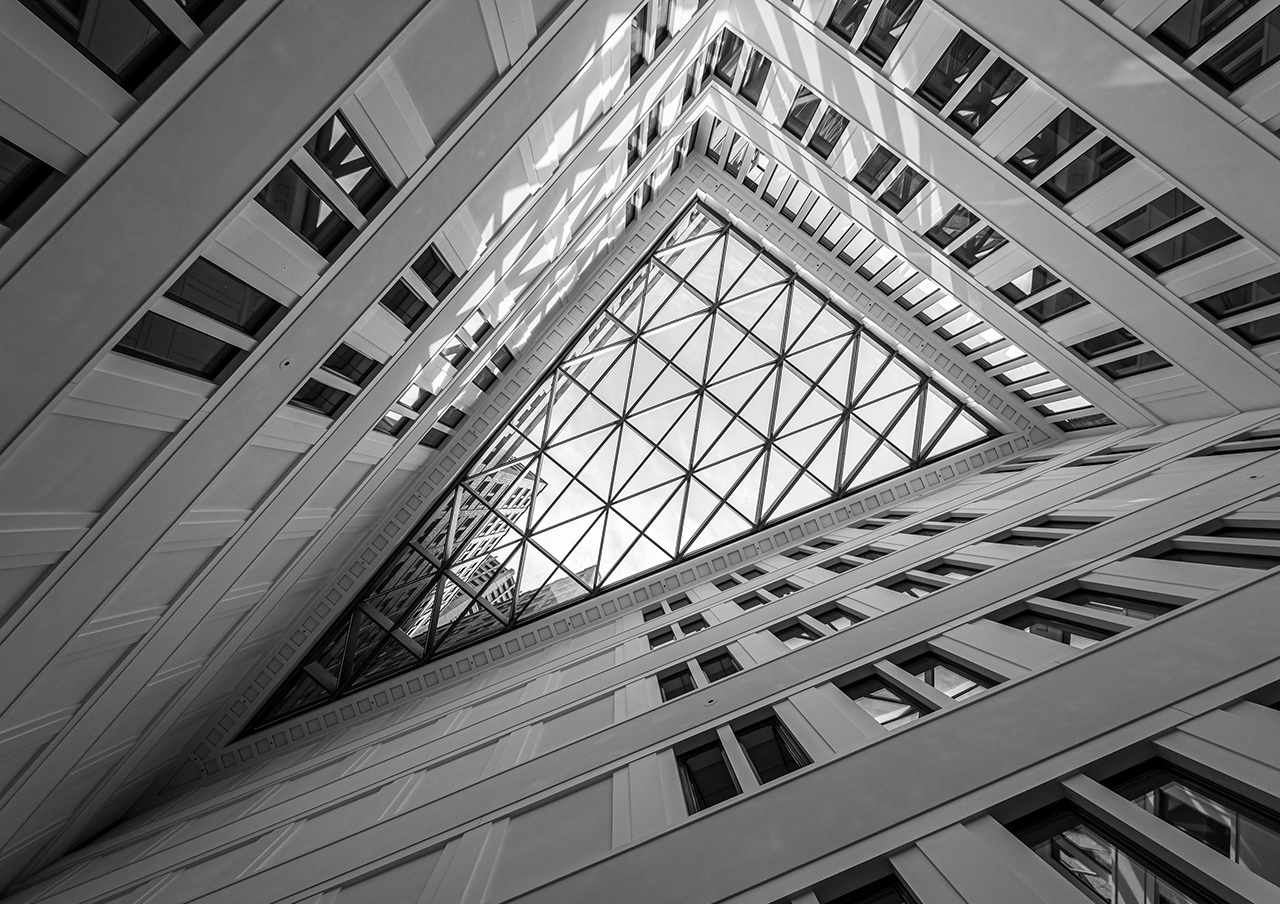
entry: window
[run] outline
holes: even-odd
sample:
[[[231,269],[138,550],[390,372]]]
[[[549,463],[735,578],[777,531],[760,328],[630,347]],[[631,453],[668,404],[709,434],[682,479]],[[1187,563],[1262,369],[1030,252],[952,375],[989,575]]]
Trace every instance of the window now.
[[[835,631],[840,631],[852,626],[862,619],[838,606],[832,606],[815,613],[813,617]]]
[[[1251,552],[1212,551],[1174,546],[1151,557],[1161,560],[1185,562],[1249,569],[1268,570],[1280,565],[1280,555],[1265,555],[1260,549],[1257,553]]]
[[[745,611],[767,604],[769,600],[757,593],[753,593],[735,599],[734,602]]]
[[[687,667],[682,667],[678,670],[658,678],[662,699],[668,701],[696,689],[691,673]]]
[[[432,308],[421,299],[402,280],[398,280],[391,288],[379,301],[386,308],[410,330],[416,329],[430,312]]]
[[[725,591],[733,589],[737,587],[739,582],[731,578],[727,578],[713,582],[716,589],[721,591]]]
[[[848,119],[832,108],[828,108],[824,113],[813,133],[808,146],[820,156],[825,159],[829,157],[842,136],[848,124]]]
[[[887,589],[917,598],[924,597],[940,589],[938,585],[924,582],[913,578],[904,577],[897,580],[881,585]]]
[[[820,636],[802,624],[797,623],[772,630],[775,636],[791,650],[798,649],[818,639]]]
[[[841,574],[854,569],[858,567],[858,563],[851,562],[842,557],[821,563],[821,567],[834,573]]]
[[[1085,587],[1081,587],[1073,590],[1061,591],[1051,591],[1046,595],[1061,602],[1112,613],[1135,619],[1149,620],[1172,610],[1175,606],[1119,593],[1115,591],[1100,591]]]
[[[1062,203],[1067,202],[1106,177],[1132,159],[1132,155],[1115,143],[1112,139],[1104,137],[1090,148],[1074,159],[1043,184],[1042,188]]]
[[[705,619],[699,615],[685,621],[679,623],[679,627],[686,636],[692,634],[697,633],[708,628],[709,626]]]
[[[962,101],[954,109],[947,120],[969,135],[975,134],[1003,105],[1007,100],[1025,81],[1025,77],[1004,60],[1000,59],[994,62],[979,79]]]
[[[1221,319],[1265,306],[1280,301],[1280,274],[1275,274],[1225,291],[1200,301],[1198,307],[1215,319]]]
[[[152,312],[147,312],[125,335],[115,347],[116,351],[209,380],[217,380],[232,362],[239,357],[239,349],[192,328]]]
[[[1058,283],[1060,278],[1041,266],[1036,266],[1032,270],[996,289],[997,293],[1012,303],[1017,303]]]
[[[345,344],[341,344],[322,364],[323,368],[359,386],[363,386],[380,367],[380,363]]]
[[[988,51],[986,47],[965,31],[961,31],[954,39],[916,92],[918,98],[937,112],[947,104],[965,81],[985,58]]]
[[[862,53],[879,65],[883,65],[899,42],[920,4],[920,0],[885,0],[878,12],[860,48]]]
[[[726,650],[698,660],[699,665],[710,682],[714,682],[740,671],[740,667],[730,654]]]
[[[903,670],[954,700],[967,699],[980,693],[991,686],[989,682],[970,671],[930,652],[901,665]]]
[[[1228,91],[1236,90],[1280,58],[1280,9],[1275,9],[1200,66],[1199,70]]]
[[[676,638],[674,632],[669,628],[650,634],[648,638],[651,650],[659,647],[668,643],[674,642]]]
[[[1040,615],[1036,613],[1025,612],[1004,620],[1003,623],[1019,630],[1079,649],[1084,649],[1090,647],[1109,636],[1107,632],[1090,627],[1086,627],[1060,619]]]
[[[811,760],[785,727],[776,717],[771,717],[744,728],[735,730],[735,734],[759,782],[763,785],[809,764]]]
[[[1147,351],[1098,365],[1097,369],[1113,380],[1117,380],[1150,372],[1169,367],[1170,363],[1155,351]]]
[[[718,741],[677,756],[677,762],[687,806],[692,814],[736,796],[740,790],[727,762],[722,748]]]
[[[349,124],[341,114],[334,114],[312,137],[305,146],[309,153],[348,196],[362,213],[369,214],[391,186],[351,129]]]
[[[72,0],[21,0],[26,7],[129,92],[135,91],[166,57],[180,45],[177,39],[157,21],[145,5],[137,0],[115,0],[109,3],[85,3]]]
[[[976,215],[962,205],[957,205],[925,233],[925,237],[939,248],[945,248],[978,221]]]
[[[1191,228],[1158,244],[1134,257],[1156,273],[1161,273],[1236,241],[1241,236],[1219,219],[1214,218]]]
[[[656,0],[654,5],[655,19],[655,37],[656,51],[660,51],[672,37],[670,30],[670,16],[674,0]]]
[[[412,419],[393,411],[388,411],[374,426],[374,431],[393,437],[399,435]]]
[[[869,678],[841,689],[853,702],[885,728],[892,730],[917,719],[924,714],[924,708],[899,691],[889,687],[881,678]]]
[[[789,113],[783,123],[784,130],[798,139],[803,139],[817,111],[820,101],[814,93],[801,85]]]
[[[771,67],[771,61],[757,50],[752,50],[740,89],[738,93],[754,107],[758,104]]]
[[[1101,357],[1126,348],[1140,344],[1139,338],[1124,328],[1118,328],[1111,331],[1077,343],[1070,346],[1071,350],[1086,361]]]
[[[1074,145],[1095,130],[1093,125],[1071,109],[1066,109],[1014,154],[1008,164],[1028,178],[1033,178]]]
[[[1074,289],[1067,288],[1046,298],[1036,302],[1023,309],[1022,313],[1038,323],[1046,323],[1069,312],[1085,306],[1089,302]]]
[[[630,32],[630,50],[631,54],[630,67],[630,75],[634,77],[644,68],[647,62],[645,55],[645,45],[648,17],[648,4],[646,0],[633,16]]]
[[[274,323],[286,310],[271,298],[202,258],[198,258],[165,293],[166,297],[252,336],[258,336],[269,323]]]
[[[1254,5],[1258,0],[1187,0],[1174,14],[1157,28],[1153,35],[1182,57],[1187,56],[1233,21],[1243,12]]]
[[[732,86],[740,62],[744,44],[742,39],[731,31],[725,29],[720,44],[719,52],[713,72],[714,76],[727,86]]]
[[[330,386],[312,378],[307,380],[303,387],[290,401],[290,405],[314,412],[334,419],[354,396],[344,391]]]
[[[1150,203],[1132,212],[1104,229],[1102,233],[1123,249],[1202,209],[1200,205],[1179,189],[1174,188]]]
[[[927,178],[907,164],[898,174],[877,200],[882,205],[894,213],[900,213],[905,207],[921,190],[928,182]]]
[[[687,595],[681,594],[670,599],[667,602],[668,607],[673,611],[684,608],[692,604],[692,600]]]
[[[783,597],[801,589],[787,581],[779,581],[764,588],[776,597]]]
[[[854,182],[872,194],[898,163],[899,157],[880,144],[872,153],[854,177]]]
[[[646,622],[659,618],[667,613],[661,605],[647,608],[648,609],[643,610],[643,620]]]
[[[626,157],[627,163],[627,169],[629,173],[641,158],[643,145],[643,132],[644,128],[643,124],[637,124],[628,136]]]
[[[871,0],[838,0],[834,8],[828,23],[828,28],[847,43],[850,43],[870,4]]]
[[[437,300],[443,299],[460,280],[433,245],[429,245],[412,266],[413,271],[420,277]]]
[[[1199,779],[1165,767],[1161,764],[1145,775],[1127,782],[1117,789],[1119,793],[1148,812],[1221,855],[1229,858],[1269,882],[1280,886],[1280,822],[1275,814]]]
[[[353,232],[353,226],[333,209],[292,162],[281,168],[256,197],[257,201],[324,257],[332,260],[345,246],[345,241]]]
[[[722,149],[728,132],[726,124],[716,117],[712,123],[706,148],[706,156],[717,163],[720,159]]]
[[[950,255],[955,260],[967,269],[972,267],[1008,243],[1007,239],[998,233],[990,226],[985,226],[979,230]]]
[[[28,211],[23,210],[23,204],[35,195],[54,172],[53,168],[4,139],[0,137],[0,222],[14,229]]]

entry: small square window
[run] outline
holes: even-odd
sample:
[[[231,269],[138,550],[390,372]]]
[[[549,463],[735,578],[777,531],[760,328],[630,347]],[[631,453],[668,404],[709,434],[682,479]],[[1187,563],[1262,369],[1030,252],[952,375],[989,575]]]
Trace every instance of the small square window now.
[[[819,635],[799,622],[779,628],[772,629],[773,634],[790,649],[795,650],[819,639]]]
[[[853,702],[885,728],[893,730],[921,717],[925,712],[922,706],[898,690],[890,687],[881,678],[869,678],[841,689]]]
[[[767,604],[770,601],[757,594],[752,593],[735,599],[735,603],[745,611]]]
[[[800,588],[787,581],[780,581],[765,587],[767,591],[777,597],[782,597],[798,591]]]
[[[647,608],[648,609],[643,610],[643,620],[647,622],[661,617],[667,613],[665,611],[661,605]]]
[[[676,756],[688,810],[692,814],[729,799],[741,793],[721,746],[717,741]]]
[[[668,628],[651,634],[648,638],[651,649],[655,649],[661,646],[675,641],[676,638],[674,632]]]
[[[722,591],[727,591],[735,588],[738,586],[739,582],[730,578],[726,578],[714,582],[715,589]]]
[[[430,306],[416,295],[402,280],[397,280],[390,290],[379,299],[380,303],[403,323],[410,330],[416,329],[431,311]]]
[[[814,613],[813,617],[824,624],[836,631],[840,631],[850,627],[862,620],[862,616],[857,616],[838,606],[833,605]]]
[[[705,619],[699,615],[679,623],[680,630],[686,635],[697,633],[709,627]]]
[[[346,245],[346,239],[354,233],[354,227],[330,206],[327,200],[303,175],[294,163],[288,163],[278,171],[256,196],[258,202],[324,257],[332,261]]]
[[[696,689],[691,673],[687,667],[683,667],[676,671],[657,678],[663,700],[668,701]]]
[[[749,567],[738,572],[739,576],[745,580],[749,581],[765,575],[765,571],[756,567]]]
[[[741,667],[726,650],[697,660],[699,665],[710,682],[715,682],[737,672],[741,671]]]
[[[744,728],[735,730],[735,734],[760,783],[765,784],[810,764],[811,760],[782,723],[774,716]]]
[[[423,253],[412,265],[412,269],[425,283],[436,299],[443,299],[458,282],[459,278],[444,260],[432,244]]]

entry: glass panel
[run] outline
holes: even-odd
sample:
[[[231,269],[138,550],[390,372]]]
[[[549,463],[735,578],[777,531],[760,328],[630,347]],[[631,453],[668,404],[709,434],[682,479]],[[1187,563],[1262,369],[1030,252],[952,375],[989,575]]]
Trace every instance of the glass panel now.
[[[345,392],[313,379],[308,379],[300,391],[291,399],[289,404],[333,418],[352,396]]]
[[[809,764],[810,760],[794,739],[777,719],[769,719],[752,726],[737,730],[735,734],[760,783],[765,784]]]
[[[1068,288],[1032,304],[1022,310],[1023,314],[1039,323],[1045,323],[1068,312],[1087,305],[1089,301],[1073,289]]]
[[[842,136],[848,124],[848,119],[832,108],[828,108],[824,113],[813,133],[808,146],[824,159],[830,156],[835,146]]]
[[[699,660],[699,664],[709,681],[715,682],[741,670],[737,663],[729,653],[725,652],[709,658]]]
[[[920,0],[885,0],[877,14],[861,46],[861,52],[878,64],[883,65],[899,42],[920,4]]]
[[[856,31],[870,4],[871,0],[838,0],[834,8],[828,24],[828,28],[847,43],[851,42]]]
[[[1229,91],[1233,91],[1273,64],[1280,56],[1280,8],[1277,8],[1200,66],[1200,70]]]
[[[341,114],[336,114],[315,133],[305,146],[310,154],[349,197],[362,213],[368,214],[391,186]]]
[[[1238,240],[1240,235],[1221,221],[1215,218],[1193,227],[1154,246],[1134,257],[1158,274]]]
[[[1229,24],[1243,12],[1253,6],[1258,0],[1189,0],[1155,30],[1154,35],[1162,40],[1171,48],[1185,57]]]
[[[1060,114],[1010,158],[1009,164],[1028,178],[1034,177],[1075,144],[1094,131],[1094,126],[1070,108]]]
[[[951,254],[951,257],[959,262],[966,268],[970,268],[1002,247],[1007,243],[1007,239],[998,233],[992,227],[988,226],[979,230]]]
[[[1132,159],[1132,155],[1109,138],[1103,138],[1068,164],[1043,184],[1042,188],[1061,202],[1065,203],[1110,174]]]
[[[431,309],[429,305],[416,295],[402,280],[398,280],[392,287],[379,301],[409,329],[416,329]]]
[[[1111,379],[1116,380],[1157,370],[1170,366],[1169,362],[1156,352],[1152,351],[1147,351],[1101,365],[1097,367]]]
[[[839,607],[833,607],[814,614],[816,619],[836,631],[843,630],[856,624],[858,619]],[[847,565],[849,569],[856,567],[836,559],[833,563],[824,563],[823,567],[838,573],[843,573],[831,565]]]
[[[1179,189],[1174,188],[1157,199],[1124,217],[1104,229],[1103,234],[1115,241],[1120,247],[1125,248],[1202,209],[1200,205]]]
[[[996,290],[999,294],[1011,302],[1016,303],[1049,287],[1059,282],[1059,278],[1043,267],[1037,266]]]
[[[53,172],[51,167],[0,137],[0,223],[7,223],[22,203],[36,191]]]
[[[180,44],[175,37],[156,22],[144,5],[136,0],[102,0],[93,4],[80,0],[21,0],[29,9],[129,91],[136,89],[145,79]]]
[[[805,87],[801,86],[789,113],[783,124],[783,129],[798,139],[802,139],[806,132],[818,108],[820,101],[816,95]]]
[[[357,385],[363,385],[380,367],[380,363],[345,344],[341,344],[322,364],[325,369]]]
[[[1280,338],[1280,314],[1273,314],[1231,329],[1231,333],[1248,345],[1255,346],[1270,342]]]
[[[848,697],[864,711],[884,727],[892,730],[913,721],[923,715],[923,709],[900,692],[891,688],[878,678],[871,678],[841,689]]]
[[[331,207],[321,194],[308,182],[293,163],[284,166],[257,195],[256,200],[323,256],[333,258],[343,245],[343,241],[352,233],[353,227]]]
[[[869,192],[873,192],[888,175],[899,161],[899,157],[880,144],[872,153],[854,177],[854,182]]]
[[[1087,361],[1135,345],[1139,344],[1140,340],[1128,330],[1123,328],[1119,328],[1106,333],[1074,344],[1070,348]]]
[[[663,701],[670,700],[696,689],[691,673],[686,667],[677,672],[658,679]]]
[[[902,665],[905,671],[955,700],[967,699],[980,693],[991,685],[972,673],[933,654],[927,654]]]
[[[744,44],[741,38],[729,30],[724,30],[714,71],[715,77],[727,85],[731,85],[736,75]]]
[[[985,58],[988,51],[986,47],[966,32],[961,31],[954,39],[917,91],[917,96],[934,110],[939,110],[947,104],[962,84]]]
[[[216,379],[239,352],[237,348],[187,326],[152,312],[147,312],[126,334],[115,347],[117,351],[207,379]]]
[[[904,166],[877,200],[882,205],[895,213],[900,213],[907,203],[917,195],[928,182],[927,178],[910,166]]]
[[[1222,292],[1198,302],[1198,307],[1216,319],[1220,319],[1240,313],[1262,307],[1280,300],[1280,274],[1276,274]]]
[[[643,69],[647,62],[644,52],[648,18],[648,3],[646,2],[639,7],[632,20],[630,31],[630,50],[631,54],[630,73],[633,76]]]
[[[723,750],[717,742],[676,757],[689,810],[693,813],[727,800],[741,793],[726,761]]]
[[[1108,612],[1142,620],[1149,620],[1170,611],[1175,606],[1123,595],[1112,591],[1100,591],[1082,587],[1074,590],[1066,591],[1052,591],[1048,595],[1055,599],[1065,603]]]
[[[994,115],[1007,100],[1025,81],[1025,77],[1002,58],[991,65],[961,102],[955,107],[948,120],[968,134],[973,135]]]
[[[753,50],[749,58],[747,67],[739,93],[745,99],[753,106],[758,104],[771,67],[771,61],[758,51]]]
[[[459,279],[432,244],[423,253],[412,265],[412,269],[423,281],[436,299],[443,299],[457,283]]]
[[[976,215],[962,205],[957,205],[925,233],[925,237],[932,243],[941,248],[945,248],[978,221]]]
[[[1075,624],[1030,613],[1026,613],[1004,621],[1004,623],[1019,630],[1079,649],[1084,649],[1092,646],[1109,635],[1096,629],[1083,627]]]
[[[165,293],[166,297],[254,336],[282,307],[269,297],[202,258],[198,258]]]

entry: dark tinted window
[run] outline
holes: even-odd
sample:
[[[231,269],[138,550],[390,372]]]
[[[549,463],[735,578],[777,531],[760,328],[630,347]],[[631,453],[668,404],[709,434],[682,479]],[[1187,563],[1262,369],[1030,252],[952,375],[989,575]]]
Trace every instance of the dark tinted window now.
[[[1195,226],[1152,247],[1135,257],[1158,274],[1238,240],[1240,235],[1216,218]]]
[[[385,307],[410,329],[415,329],[430,311],[430,306],[413,292],[402,280],[398,280],[386,294],[380,299],[380,303]]]
[[[754,725],[734,731],[760,783],[765,784],[809,764],[811,760],[782,724],[775,718],[770,718]]]
[[[336,114],[323,125],[306,144],[306,149],[328,174],[351,199],[361,212],[368,214],[391,186],[350,128],[349,124],[341,114]]]
[[[746,72],[739,90],[740,95],[754,106],[759,102],[763,88],[768,76],[771,66],[771,61],[758,51],[753,50],[749,58]]]
[[[723,652],[718,654],[698,661],[704,673],[710,681],[714,682],[737,672],[741,670],[738,664],[728,652]]]
[[[691,674],[687,668],[682,668],[680,671],[658,678],[663,701],[670,700],[694,690],[695,686]]]
[[[127,90],[133,91],[179,44],[176,38],[158,22],[144,5],[136,0],[106,0],[94,3],[73,0],[21,0],[27,7]]]
[[[848,124],[848,119],[833,109],[827,108],[815,129],[809,143],[810,148],[823,158],[828,158],[835,146],[842,136]]]
[[[992,64],[952,112],[948,120],[970,135],[977,132],[999,109],[1005,102],[1025,81],[1025,77],[1008,63],[1002,59]]]
[[[713,743],[678,756],[677,760],[686,802],[691,814],[736,796],[740,791],[727,763],[720,743]]]
[[[271,298],[202,258],[198,258],[164,294],[171,299],[254,336],[282,307]]]
[[[801,85],[790,111],[783,124],[784,130],[799,139],[804,136],[817,111],[820,102],[818,96]]]
[[[877,200],[882,205],[895,213],[899,213],[911,199],[915,197],[927,183],[927,179],[911,166],[904,166]]]
[[[872,153],[854,177],[854,182],[869,192],[874,192],[899,161],[899,157],[880,144]]]
[[[443,299],[458,281],[458,277],[444,260],[432,244],[424,252],[414,263],[412,269],[424,282],[437,299]]]
[[[1103,138],[1068,164],[1043,184],[1042,188],[1060,201],[1065,203],[1107,176],[1132,159],[1131,155],[1109,138]]]
[[[51,167],[0,137],[0,222],[9,225],[23,202],[33,195],[54,171]]]
[[[379,369],[380,365],[377,361],[359,352],[345,344],[341,344],[322,364],[324,368],[344,378],[357,385],[364,385],[368,378]]]
[[[1179,189],[1174,188],[1160,197],[1103,229],[1103,233],[1122,247],[1127,247],[1184,218],[1202,209],[1200,205]]]
[[[114,350],[207,379],[216,379],[238,354],[237,348],[187,326],[152,312],[147,312],[122,338]]]
[[[336,417],[352,397],[349,393],[329,386],[315,379],[308,379],[302,388],[290,401],[291,405],[318,413],[330,417]]]
[[[1182,56],[1186,56],[1224,28],[1243,12],[1254,5],[1258,0],[1188,0],[1168,19],[1157,28],[1153,34]]]
[[[1093,131],[1093,126],[1073,110],[1067,108],[1022,147],[1009,161],[1010,165],[1029,178],[1034,177],[1067,150]]]
[[[1199,69],[1230,92],[1237,89],[1280,58],[1280,9],[1276,9],[1250,28],[1203,64]]]
[[[870,0],[838,0],[834,8],[827,27],[847,43],[851,41],[856,30],[870,5]]]
[[[937,223],[927,231],[925,235],[927,239],[940,248],[944,248],[949,245],[959,236],[977,222],[977,216],[962,205],[956,205]]]
[[[344,240],[354,231],[352,225],[335,211],[293,163],[284,166],[257,195],[257,201],[323,256],[331,259],[342,249]]]
[[[861,52],[878,64],[883,65],[896,47],[920,5],[921,0],[884,0],[860,48]]]

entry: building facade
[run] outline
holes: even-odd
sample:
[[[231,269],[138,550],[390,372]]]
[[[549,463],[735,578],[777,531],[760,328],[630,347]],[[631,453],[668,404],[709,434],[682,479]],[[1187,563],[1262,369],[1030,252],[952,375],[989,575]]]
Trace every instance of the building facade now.
[[[1273,0],[796,0],[387,0],[383,3],[0,0],[0,369],[0,890],[13,902],[706,901],[883,904],[1280,901],[1280,621],[1273,612],[1280,542],[1280,9]]]

